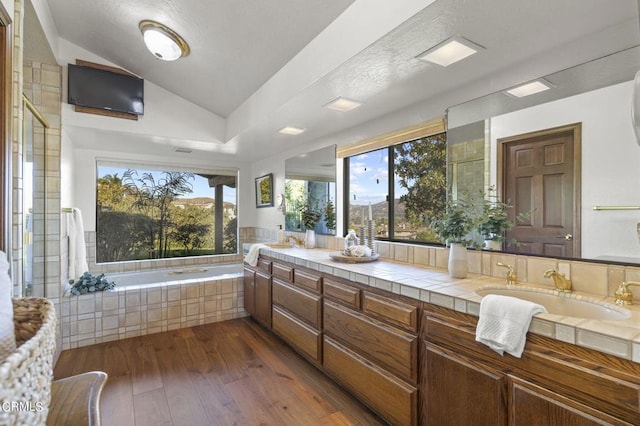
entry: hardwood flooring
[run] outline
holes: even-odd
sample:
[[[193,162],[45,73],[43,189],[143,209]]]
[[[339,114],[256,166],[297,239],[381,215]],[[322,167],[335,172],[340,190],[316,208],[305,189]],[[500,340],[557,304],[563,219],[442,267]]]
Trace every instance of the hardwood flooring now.
[[[245,318],[63,351],[55,367],[54,374],[56,379],[94,370],[105,371],[109,376],[101,400],[102,421],[104,426],[183,425],[378,425],[384,422],[277,338],[246,317]]]

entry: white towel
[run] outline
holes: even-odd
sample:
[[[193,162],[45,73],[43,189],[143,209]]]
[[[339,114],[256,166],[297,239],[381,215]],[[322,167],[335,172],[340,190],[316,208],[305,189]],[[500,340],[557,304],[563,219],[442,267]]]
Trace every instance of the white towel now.
[[[476,341],[483,343],[501,355],[506,352],[520,359],[524,348],[528,329],[533,315],[543,312],[547,312],[544,306],[512,297],[497,295],[486,295],[481,301],[479,317],[476,332]]]
[[[68,275],[70,279],[78,279],[84,272],[88,271],[88,266],[86,258],[86,248],[84,234],[84,229],[81,211],[77,208],[73,208],[73,213],[70,214],[70,219],[68,222],[69,252],[69,256]]]
[[[12,299],[13,287],[11,279],[8,273],[9,265],[4,252],[0,251],[0,364],[16,350],[13,315],[13,306]]]
[[[244,261],[248,263],[250,265],[256,267],[258,260],[260,247],[261,248],[269,247],[267,245],[258,243],[259,244],[252,244],[247,255],[245,256]]]

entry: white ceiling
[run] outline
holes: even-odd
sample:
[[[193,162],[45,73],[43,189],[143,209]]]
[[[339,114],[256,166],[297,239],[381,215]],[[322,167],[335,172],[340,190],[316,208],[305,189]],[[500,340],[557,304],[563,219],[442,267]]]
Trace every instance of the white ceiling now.
[[[130,3],[119,0],[47,0],[59,36],[114,63],[228,120],[226,144],[237,157],[249,162],[295,146],[333,139],[337,133],[350,140],[371,136],[380,117],[411,111],[407,125],[443,114],[447,106],[639,44],[638,0],[435,0],[332,0],[224,0],[138,0]],[[191,46],[191,55],[174,63],[159,62],[146,51],[137,25],[141,19],[152,19],[165,23],[182,35]],[[416,55],[457,33],[486,48],[478,54],[446,69],[416,60]],[[321,106],[340,95],[366,102],[361,108],[342,114]],[[381,35],[369,28],[375,18],[386,14],[394,29]],[[275,131],[287,124],[308,129],[301,136],[281,136]],[[394,20],[410,6],[418,12],[397,26]],[[340,18],[342,33],[330,24]],[[346,47],[363,46],[350,54]]]

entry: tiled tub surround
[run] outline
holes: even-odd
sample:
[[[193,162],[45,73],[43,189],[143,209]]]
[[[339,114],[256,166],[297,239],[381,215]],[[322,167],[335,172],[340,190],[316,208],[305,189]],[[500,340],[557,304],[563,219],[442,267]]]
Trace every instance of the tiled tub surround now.
[[[221,275],[197,278],[180,277],[171,282],[123,286],[116,286],[115,291],[60,298],[59,317],[62,333],[62,350],[148,334],[216,322],[246,316],[242,303],[243,291],[241,266],[237,264],[235,273],[227,271]],[[211,273],[221,265],[211,267]]]
[[[476,289],[488,285],[506,285],[504,276],[506,269],[494,266],[498,261],[516,266],[519,285],[538,287],[549,289],[553,287],[552,280],[543,278],[544,270],[559,267],[558,260],[484,252],[469,252],[470,273],[467,279],[452,279],[446,271],[447,250],[438,248],[384,243],[379,242],[378,247],[383,258],[396,260],[381,260],[373,263],[349,264],[334,262],[328,257],[332,250],[295,248],[277,249],[261,249],[261,253],[277,259],[419,300],[477,316],[481,297],[475,293]],[[538,314],[533,320],[530,327],[531,332],[568,343],[596,350],[640,363],[640,303],[626,307],[632,312],[631,318],[617,321],[601,321],[546,314]],[[569,265],[575,289],[568,297],[583,298],[614,304],[614,299],[609,296],[623,279],[637,279],[638,268],[560,261]]]

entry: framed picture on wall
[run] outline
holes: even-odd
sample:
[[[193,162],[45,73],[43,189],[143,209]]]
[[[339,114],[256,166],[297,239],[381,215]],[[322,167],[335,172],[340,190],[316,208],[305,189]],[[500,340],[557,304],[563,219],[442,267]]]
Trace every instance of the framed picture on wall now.
[[[274,206],[273,191],[273,174],[271,173],[266,175],[259,177],[255,179],[256,203],[256,208],[269,207]]]

